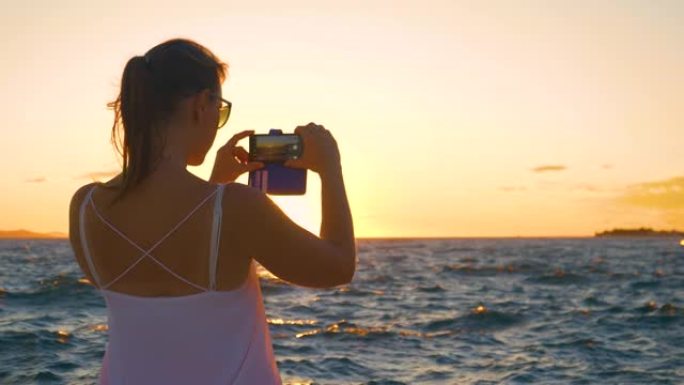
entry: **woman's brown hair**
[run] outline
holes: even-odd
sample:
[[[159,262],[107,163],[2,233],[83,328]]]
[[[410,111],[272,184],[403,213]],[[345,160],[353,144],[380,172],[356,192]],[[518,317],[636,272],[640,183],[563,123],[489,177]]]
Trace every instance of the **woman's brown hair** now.
[[[228,65],[220,61],[210,50],[189,39],[175,38],[164,42],[152,48],[143,56],[134,56],[126,64],[122,76],[120,92],[116,100],[107,104],[115,113],[111,136],[112,143],[122,158],[122,181],[117,196],[113,199],[112,204],[120,199],[154,170],[163,150],[165,134],[162,130],[176,108],[179,100],[205,89],[217,91],[226,78]]]

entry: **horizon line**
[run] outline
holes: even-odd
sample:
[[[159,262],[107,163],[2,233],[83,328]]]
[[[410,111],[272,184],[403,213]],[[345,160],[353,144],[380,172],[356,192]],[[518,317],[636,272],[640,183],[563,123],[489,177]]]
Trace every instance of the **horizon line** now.
[[[594,235],[495,235],[483,235],[481,236],[432,236],[428,237],[424,236],[393,236],[355,237],[355,240],[364,241],[381,241],[385,240],[390,241],[395,240],[399,241],[404,240],[450,240],[503,239],[583,239],[606,238],[667,238],[666,236],[630,235],[625,236],[605,237]],[[37,234],[36,236],[21,236],[17,237],[9,236],[0,236],[0,240],[69,240],[68,235],[64,236],[54,236]],[[671,238],[677,238],[674,234]]]
[[[439,240],[462,239],[571,239],[598,238],[600,234],[607,231],[596,231],[592,234],[570,235],[476,235],[448,235],[426,236],[360,236],[354,238],[357,240]],[[23,229],[15,230],[0,230],[0,239],[69,239],[69,234],[59,231],[40,232]],[[620,237],[640,237],[640,235],[620,235]],[[673,230],[667,231],[680,233],[683,231]],[[643,235],[642,237],[653,237],[648,235]],[[653,230],[657,232],[665,230]]]

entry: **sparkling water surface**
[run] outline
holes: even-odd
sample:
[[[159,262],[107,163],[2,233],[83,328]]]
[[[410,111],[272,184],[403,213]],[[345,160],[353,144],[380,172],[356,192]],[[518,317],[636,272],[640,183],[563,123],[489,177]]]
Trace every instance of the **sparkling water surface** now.
[[[359,264],[352,284],[329,289],[313,289],[294,286],[275,278],[259,267],[263,294],[277,363],[284,383],[299,384],[684,384],[684,248],[673,238],[591,238],[583,239],[527,239],[359,240]],[[66,240],[0,240],[0,384],[91,384],[96,382],[107,339],[105,301],[84,278]]]

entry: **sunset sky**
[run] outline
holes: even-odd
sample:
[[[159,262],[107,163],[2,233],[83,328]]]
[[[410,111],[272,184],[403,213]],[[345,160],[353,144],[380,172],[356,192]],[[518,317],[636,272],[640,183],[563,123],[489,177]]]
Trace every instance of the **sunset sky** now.
[[[68,0],[12,2],[4,5],[0,19],[3,47],[0,57],[0,102],[2,114],[0,149],[0,230],[23,229],[67,232],[69,199],[77,188],[93,180],[107,180],[121,168],[109,139],[114,114],[105,105],[116,97],[125,62],[165,40],[177,37],[192,38],[210,49],[229,65],[229,77],[223,85],[223,97],[233,102],[232,114],[202,166],[188,170],[208,180],[216,150],[236,133],[250,128],[265,134],[270,127],[288,131],[312,121],[326,126],[337,140],[357,237],[528,236],[581,236],[612,227],[684,228],[684,1],[349,1],[339,2],[133,1],[101,2]],[[320,182],[310,171],[307,196],[272,198],[299,224],[317,234],[320,226]],[[247,184],[247,174],[237,180]]]

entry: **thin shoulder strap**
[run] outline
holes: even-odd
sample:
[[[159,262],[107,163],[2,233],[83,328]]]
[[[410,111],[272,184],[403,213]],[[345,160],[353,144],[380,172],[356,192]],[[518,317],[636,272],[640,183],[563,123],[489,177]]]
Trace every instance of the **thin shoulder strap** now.
[[[79,219],[79,231],[82,249],[91,273],[96,282],[97,286],[101,287],[99,275],[97,273],[91,257],[86,237],[84,219],[85,221],[85,207],[90,199],[95,187],[95,185],[90,188],[80,206]]]
[[[210,248],[209,271],[210,282],[209,289],[214,291],[216,287],[216,276],[218,253],[220,238],[220,234],[222,215],[223,208],[222,207],[222,197],[225,184],[220,184],[217,189],[213,214],[212,230],[211,235]]]

